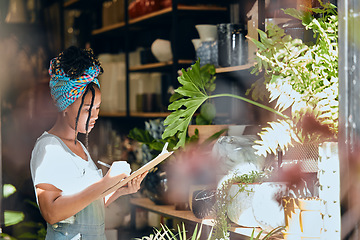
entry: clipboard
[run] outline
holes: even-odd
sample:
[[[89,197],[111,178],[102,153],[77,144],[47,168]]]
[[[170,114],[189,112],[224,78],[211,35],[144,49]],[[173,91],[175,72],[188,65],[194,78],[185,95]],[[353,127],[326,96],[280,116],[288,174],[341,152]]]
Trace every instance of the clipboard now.
[[[167,149],[168,143],[165,143],[161,153],[156,157],[155,158],[144,165],[137,170],[132,173],[127,177],[123,179],[108,189],[103,192],[100,197],[104,197],[111,193],[115,191],[119,188],[125,185],[134,178],[151,169],[163,161],[170,156],[173,152],[174,151],[168,152]]]

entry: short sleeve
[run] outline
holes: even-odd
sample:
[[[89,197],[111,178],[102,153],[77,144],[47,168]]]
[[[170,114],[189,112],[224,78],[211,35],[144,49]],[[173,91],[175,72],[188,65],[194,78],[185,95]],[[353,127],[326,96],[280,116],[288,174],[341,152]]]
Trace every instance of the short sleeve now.
[[[36,144],[32,153],[31,164],[31,172],[34,186],[40,183],[45,183],[50,184],[54,186],[63,191],[72,184],[75,179],[79,178],[79,173],[76,171],[74,171],[74,165],[70,158],[69,154],[58,141],[54,138],[49,137],[39,140]]]

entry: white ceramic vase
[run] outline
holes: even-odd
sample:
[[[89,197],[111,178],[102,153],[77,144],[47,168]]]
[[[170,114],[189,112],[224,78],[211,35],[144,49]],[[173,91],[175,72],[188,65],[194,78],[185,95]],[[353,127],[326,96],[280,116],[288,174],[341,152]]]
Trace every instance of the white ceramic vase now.
[[[217,27],[216,25],[204,24],[198,24],[200,25],[195,25],[195,26],[197,30],[199,35],[202,42],[215,41],[217,38]]]
[[[201,39],[193,39],[191,40],[192,42],[195,50],[196,52],[199,47],[201,43]]]
[[[151,50],[156,59],[160,62],[164,62],[171,61],[173,57],[171,47],[171,42],[168,40],[161,39],[157,39],[152,43],[151,48]]]
[[[252,205],[254,216],[256,220],[259,224],[262,229],[269,232],[273,229],[280,226],[284,226],[285,224],[284,210],[281,202],[282,197],[287,195],[287,188],[285,183],[273,182],[265,182],[256,188],[253,199]]]
[[[229,196],[232,200],[228,206],[228,216],[231,221],[241,226],[248,227],[260,227],[254,216],[252,206],[253,197],[257,187],[261,184],[252,184],[242,185],[236,184],[232,185],[229,191]],[[241,188],[244,186],[244,189]]]

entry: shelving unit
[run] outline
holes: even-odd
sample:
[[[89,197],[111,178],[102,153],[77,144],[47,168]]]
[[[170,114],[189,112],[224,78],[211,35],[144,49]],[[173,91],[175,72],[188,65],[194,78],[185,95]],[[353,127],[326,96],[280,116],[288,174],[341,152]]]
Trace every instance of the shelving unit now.
[[[140,117],[149,118],[166,116],[170,113],[136,113],[130,111],[130,100],[129,96],[130,90],[130,74],[134,72],[164,72],[171,73],[172,85],[177,88],[177,73],[179,69],[189,67],[194,61],[194,59],[180,59],[179,54],[181,43],[178,39],[181,33],[174,30],[170,33],[170,41],[172,42],[173,60],[166,62],[158,62],[135,66],[129,66],[129,56],[130,36],[144,29],[150,28],[165,24],[173,29],[177,29],[179,25],[179,19],[182,17],[187,18],[191,17],[202,23],[214,18],[218,15],[226,17],[229,13],[228,5],[234,1],[226,1],[219,5],[215,5],[216,1],[213,1],[211,5],[207,4],[205,5],[203,0],[200,5],[192,2],[191,5],[180,4],[181,0],[172,0],[172,6],[132,19],[129,19],[127,8],[128,8],[128,2],[124,0],[125,17],[124,21],[96,29],[91,31],[92,37],[98,39],[106,44],[105,39],[118,38],[120,35],[124,45],[126,57],[126,113],[101,113],[101,116],[126,117]],[[242,66],[229,67],[225,68],[217,68],[216,72],[220,74],[245,70],[249,69],[253,66],[250,63]],[[63,7],[68,9],[77,8],[86,8],[86,1],[82,0],[69,0],[64,2]],[[259,0],[259,12],[263,8],[264,0]],[[97,6],[101,6],[102,1],[96,2]],[[230,20],[225,17],[223,22],[227,22]],[[260,18],[263,15],[259,14]],[[203,21],[198,20],[203,18]]]
[[[181,221],[196,223],[202,224],[208,226],[213,226],[213,219],[211,218],[197,219],[191,211],[175,210],[175,205],[157,205],[153,203],[150,199],[146,198],[133,198],[129,201],[132,207],[131,211],[132,217],[131,215],[132,222],[131,224],[133,228],[135,228],[136,214],[136,208],[139,208],[159,214],[165,217],[167,217],[180,220]],[[241,239],[248,240],[252,233],[253,228],[247,227],[242,227],[236,224],[232,224],[230,230],[234,236],[231,239],[243,240]],[[259,228],[255,228],[255,236],[262,230]],[[275,240],[278,239],[282,239],[281,237],[275,238],[274,235],[271,239]],[[267,233],[261,235],[262,239]]]

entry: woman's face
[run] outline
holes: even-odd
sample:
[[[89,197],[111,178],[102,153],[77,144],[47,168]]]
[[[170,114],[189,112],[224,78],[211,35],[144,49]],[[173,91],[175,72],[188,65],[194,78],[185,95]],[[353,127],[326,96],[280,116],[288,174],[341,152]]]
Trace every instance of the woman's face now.
[[[86,122],[89,115],[90,108],[92,96],[91,90],[89,90],[84,99],[83,105],[80,111],[77,128],[77,132],[86,133]],[[81,103],[82,100],[82,96],[75,100],[70,106],[64,110],[65,112],[65,117],[67,122],[71,128],[75,130],[76,120]],[[100,108],[101,100],[101,93],[98,87],[94,86],[95,92],[95,96],[90,118],[88,128],[88,132],[90,132],[94,126],[98,116]]]

